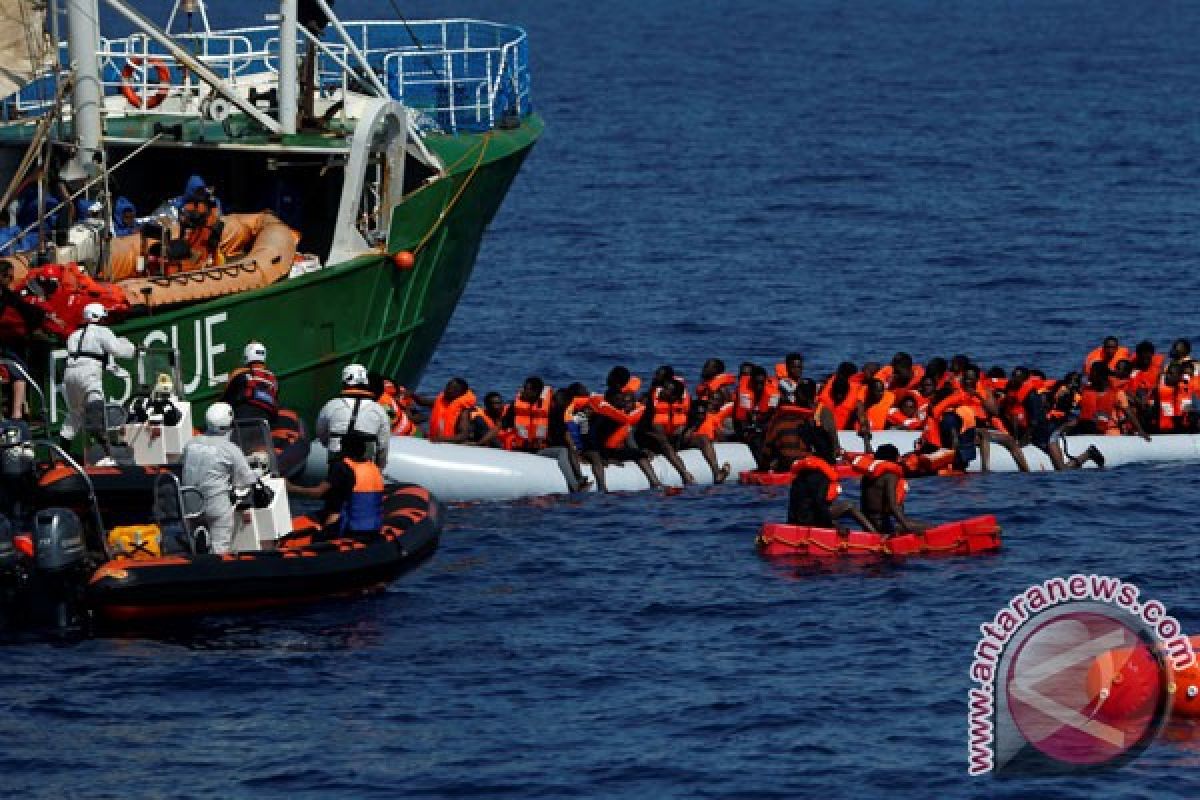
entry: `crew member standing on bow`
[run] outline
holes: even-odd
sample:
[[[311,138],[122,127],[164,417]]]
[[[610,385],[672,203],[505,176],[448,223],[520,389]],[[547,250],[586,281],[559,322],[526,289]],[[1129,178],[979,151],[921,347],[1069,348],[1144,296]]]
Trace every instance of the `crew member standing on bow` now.
[[[108,455],[108,444],[105,436],[103,372],[106,368],[117,375],[128,375],[116,362],[115,358],[127,359],[135,356],[136,348],[129,340],[118,336],[101,323],[108,315],[104,306],[98,303],[91,303],[84,307],[83,315],[84,325],[68,336],[66,344],[67,356],[63,385],[67,406],[67,417],[59,433],[64,449],[68,449],[76,434],[83,430],[100,438]]]
[[[369,385],[369,378],[366,368],[359,364],[351,364],[344,368],[342,374],[342,390],[340,394],[326,403],[319,413],[316,424],[316,438],[327,448],[330,463],[341,459],[341,440],[347,433],[356,432],[366,435],[369,449],[374,446],[373,460],[381,468],[386,466],[390,439],[390,422],[386,410],[375,401]]]
[[[275,375],[266,366],[267,350],[261,342],[251,342],[244,348],[244,366],[234,370],[222,396],[222,401],[227,403],[234,409],[235,419],[264,419],[273,427],[278,414],[278,384]]]
[[[221,554],[230,552],[233,542],[235,502],[249,497],[249,492],[257,480],[240,448],[229,439],[234,417],[232,408],[226,403],[216,402],[206,412],[207,431],[202,435],[194,437],[185,445],[182,456],[182,484],[199,490],[204,499],[203,522],[208,532],[211,552]]]

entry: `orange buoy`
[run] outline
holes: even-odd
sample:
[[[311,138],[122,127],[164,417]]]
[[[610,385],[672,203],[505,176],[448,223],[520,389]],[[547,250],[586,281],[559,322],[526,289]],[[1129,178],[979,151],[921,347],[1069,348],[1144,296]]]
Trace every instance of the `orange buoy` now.
[[[393,255],[392,260],[395,266],[402,271],[407,271],[412,269],[415,264],[415,258],[412,251],[402,250]]]
[[[1157,662],[1144,644],[1139,643],[1135,646],[1119,648],[1102,653],[1091,664],[1086,677],[1087,692],[1095,704],[1094,715],[1106,722],[1113,724],[1149,714],[1153,710],[1156,697],[1155,690],[1158,685],[1159,667]]]

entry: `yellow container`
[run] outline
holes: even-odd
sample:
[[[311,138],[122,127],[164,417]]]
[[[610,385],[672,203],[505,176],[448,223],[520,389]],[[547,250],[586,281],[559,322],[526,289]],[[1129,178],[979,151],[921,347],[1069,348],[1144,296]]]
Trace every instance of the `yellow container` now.
[[[113,557],[123,556],[134,559],[147,559],[162,556],[161,541],[161,531],[158,525],[152,524],[114,527],[108,534],[108,548]]]

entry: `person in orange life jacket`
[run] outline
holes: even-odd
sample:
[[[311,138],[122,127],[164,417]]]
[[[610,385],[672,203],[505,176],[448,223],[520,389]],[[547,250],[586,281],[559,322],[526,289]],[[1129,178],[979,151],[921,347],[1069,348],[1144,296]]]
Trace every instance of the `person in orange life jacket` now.
[[[250,342],[244,349],[243,366],[233,371],[220,399],[234,409],[235,419],[263,419],[273,426],[278,414],[278,385],[275,375],[266,366],[267,350],[261,342]]]
[[[803,379],[804,363],[803,354],[796,352],[786,354],[783,362],[776,365],[776,374],[777,384],[780,394],[780,403],[795,404],[795,394],[798,383]]]
[[[299,487],[288,484],[289,491],[305,496],[316,497],[322,501],[322,507],[314,516],[324,529],[312,538],[317,541],[379,531],[383,522],[383,500],[384,478],[378,466],[369,459],[367,449],[372,438],[357,432],[342,438],[342,457],[330,463],[326,478],[315,487]]]
[[[521,389],[505,412],[502,422],[502,428],[512,432],[513,436],[511,449],[523,452],[535,453],[545,448],[548,435],[550,408],[553,390],[545,385],[541,378],[531,375],[524,382]]]
[[[735,438],[747,444],[760,470],[765,470],[766,465],[763,459],[763,448],[766,430],[779,399],[778,390],[768,378],[766,370],[761,366],[751,364],[747,374],[739,383],[733,418]]]
[[[961,387],[932,409],[931,414],[938,422],[943,447],[948,447],[959,454],[954,466],[963,470],[974,458],[975,447],[978,447],[982,472],[989,472],[991,443],[998,444],[1008,451],[1020,471],[1028,472],[1029,468],[1023,452],[1011,436],[994,428],[990,422],[999,412],[992,392],[979,386],[980,374],[977,365],[968,365],[962,373]]]
[[[577,390],[582,389],[586,397],[586,389],[580,384],[573,384],[572,387],[557,390],[551,395],[548,421],[546,447],[539,451],[539,455],[558,459],[559,465],[567,481],[569,492],[581,491],[591,485],[590,479],[582,472],[579,452],[575,440],[568,431],[568,419],[574,425],[575,403]]]
[[[864,439],[866,448],[870,450],[869,441],[869,429],[862,404],[861,386],[854,382],[854,377],[858,372],[857,368],[852,362],[842,362],[818,393],[815,416],[817,423],[828,432],[833,442],[838,443],[838,430],[850,430],[867,431],[868,435]]]
[[[180,238],[185,241],[192,254],[192,259],[204,265],[219,265],[225,262],[219,246],[224,226],[220,210],[212,193],[206,189],[190,196],[184,203],[180,210]]]
[[[889,410],[886,421],[888,429],[913,430],[919,430],[922,426],[923,420],[920,414],[916,397],[908,393],[899,399],[896,406]]]
[[[609,463],[619,463],[632,460],[639,466],[652,489],[663,487],[649,461],[649,454],[631,443],[633,426],[640,420],[645,408],[638,405],[635,393],[640,384],[625,367],[619,366],[610,370],[606,380],[607,389],[602,397],[593,397],[590,422],[591,446],[585,455],[593,466],[593,471],[599,490],[607,492],[607,487],[604,476],[604,464]]]
[[[1198,416],[1200,416],[1200,381],[1196,379],[1197,364],[1193,362],[1186,362],[1181,365],[1181,385],[1183,389],[1183,395],[1182,406],[1184,413],[1186,430],[1191,433],[1195,433],[1197,429]]]
[[[912,357],[908,352],[900,351],[895,353],[889,365],[882,367],[876,376],[884,382],[886,387],[894,392],[901,389],[916,390],[925,372],[924,367],[914,366]]]
[[[466,444],[470,442],[470,418],[471,410],[476,404],[476,399],[465,379],[456,376],[448,380],[443,391],[433,398],[420,395],[414,395],[415,402],[426,407],[430,407],[428,438],[430,442],[440,442]]]
[[[393,436],[408,436],[419,435],[419,430],[416,426],[416,421],[410,411],[412,404],[412,400],[405,387],[396,385],[394,381],[382,377],[376,393],[376,400],[385,410],[391,423],[391,432]]]
[[[834,440],[827,431],[816,425],[810,424],[801,428],[801,436],[797,444],[797,453],[801,454],[789,469],[794,475],[789,491],[788,524],[833,528],[836,520],[846,516],[853,517],[864,530],[874,530],[867,519],[853,504],[842,497],[834,462]]]
[[[1153,427],[1158,433],[1168,433],[1187,432],[1189,420],[1184,408],[1184,402],[1187,396],[1187,387],[1184,380],[1182,364],[1173,362],[1167,366],[1163,374],[1161,384],[1155,390],[1155,407],[1157,411],[1157,418]]]
[[[482,405],[469,412],[469,439],[471,443],[481,446],[508,449],[505,445],[508,438],[504,433],[502,426],[507,407],[501,395],[493,391],[484,396]]]
[[[1128,398],[1138,413],[1143,429],[1151,430],[1157,422],[1154,410],[1158,386],[1161,381],[1164,363],[1164,356],[1156,353],[1152,342],[1144,340],[1136,345],[1129,379],[1125,389]]]
[[[1089,375],[1092,364],[1099,362],[1103,363],[1108,367],[1110,375],[1115,368],[1118,360],[1122,359],[1133,360],[1127,349],[1119,345],[1119,340],[1113,336],[1108,336],[1103,341],[1101,347],[1096,348],[1088,353],[1084,360],[1083,372]]]
[[[948,373],[948,363],[945,358],[939,357],[930,358],[925,367],[925,377],[931,381],[935,390],[943,388],[947,382],[952,381],[952,377]]]
[[[710,358],[704,362],[701,371],[701,376],[695,392],[697,401],[703,402],[707,400],[714,391],[736,385],[737,379],[732,375],[725,372],[726,367],[722,359],[716,358]]]
[[[870,439],[873,431],[884,430],[888,424],[888,416],[896,402],[894,393],[886,389],[883,381],[878,378],[874,377],[867,380],[865,384],[865,394],[862,402],[864,418],[868,427],[864,430],[860,429],[860,434],[865,441]]]
[[[764,438],[763,457],[770,471],[779,472],[787,471],[796,460],[808,454],[808,441],[812,437],[804,431],[805,427],[815,425],[814,418],[816,402],[816,385],[813,380],[802,378],[798,382],[789,400],[781,396],[781,401],[767,428]]]
[[[957,384],[961,384],[961,379],[966,370],[972,363],[967,355],[959,353],[953,356],[948,363],[947,376]]]
[[[860,501],[863,514],[870,522],[874,530],[889,536],[901,532],[921,532],[928,528],[927,524],[907,516],[904,507],[908,486],[900,460],[900,453],[894,445],[886,444],[876,449],[873,461],[861,479]]]
[[[1001,414],[1009,431],[1019,445],[1032,444],[1048,455],[1055,470],[1076,469],[1091,461],[1099,468],[1103,468],[1105,461],[1103,455],[1095,446],[1090,446],[1082,455],[1067,457],[1062,450],[1061,438],[1053,427],[1047,415],[1047,396],[1038,389],[1040,382],[1026,367],[1016,366],[1012,371],[1005,388],[1005,396],[1000,406]]]
[[[641,399],[644,410],[634,430],[634,443],[641,449],[664,456],[679,475],[685,486],[695,484],[695,478],[687,469],[678,454],[677,448],[685,446],[683,434],[687,428],[690,404],[684,382],[675,378],[670,367],[660,367],[654,378],[663,382],[660,386],[653,386]]]
[[[1124,392],[1112,386],[1110,368],[1102,361],[1092,361],[1087,384],[1080,393],[1079,402],[1079,416],[1064,426],[1063,432],[1071,431],[1082,434],[1107,434],[1110,430],[1118,432],[1122,417],[1128,420],[1139,436],[1149,441],[1149,437],[1142,428],[1136,414],[1132,412]]]
[[[1192,347],[1189,339],[1181,338],[1173,342],[1168,355],[1168,363],[1177,363],[1181,365],[1185,363],[1194,362],[1195,360],[1192,356]]]

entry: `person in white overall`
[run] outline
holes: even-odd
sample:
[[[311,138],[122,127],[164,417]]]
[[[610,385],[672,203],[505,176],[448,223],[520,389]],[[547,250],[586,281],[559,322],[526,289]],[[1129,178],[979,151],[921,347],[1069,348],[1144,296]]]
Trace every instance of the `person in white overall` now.
[[[107,316],[106,308],[101,303],[89,303],[83,310],[84,325],[69,335],[66,342],[67,358],[63,381],[67,407],[67,415],[60,432],[61,442],[66,450],[80,431],[98,435],[105,447],[107,455],[108,444],[103,430],[85,430],[86,411],[90,406],[102,421],[105,397],[103,386],[103,372],[105,368],[117,375],[129,374],[115,362],[114,358],[129,359],[135,355],[136,348],[128,339],[118,336],[101,323]]]
[[[234,530],[235,499],[247,498],[257,479],[240,448],[229,439],[234,417],[232,407],[223,401],[211,405],[206,414],[207,433],[193,438],[185,445],[182,456],[182,485],[196,488],[204,496],[203,523],[208,531],[211,553],[222,554],[231,552]]]

